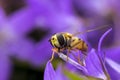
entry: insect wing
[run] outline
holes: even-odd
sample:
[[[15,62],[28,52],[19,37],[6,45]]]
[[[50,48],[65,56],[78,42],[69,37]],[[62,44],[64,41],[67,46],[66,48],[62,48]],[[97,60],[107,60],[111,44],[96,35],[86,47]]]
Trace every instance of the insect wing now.
[[[75,36],[79,34],[82,34],[94,31],[102,29],[107,27],[111,25],[106,25],[96,28],[88,30],[82,32],[78,32],[72,35]]]

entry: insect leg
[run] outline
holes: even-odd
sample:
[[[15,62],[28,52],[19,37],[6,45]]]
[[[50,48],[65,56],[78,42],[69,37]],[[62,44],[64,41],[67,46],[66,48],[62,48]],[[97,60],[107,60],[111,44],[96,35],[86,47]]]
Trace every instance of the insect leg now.
[[[56,48],[53,48],[52,51],[52,56],[50,60],[51,62],[54,58],[54,54],[57,52]]]
[[[70,48],[68,48],[67,53],[67,60],[68,62],[68,57],[70,52]]]
[[[73,53],[73,56],[77,59],[78,63],[82,65],[83,67],[84,65],[84,64],[81,58],[81,56],[79,50],[73,50],[79,53],[78,54],[76,57]]]
[[[54,56],[55,52],[53,50],[52,56],[50,60],[51,63],[54,58]]]
[[[78,54],[77,59],[79,64],[83,65],[80,58],[80,54],[78,50]]]
[[[83,55],[82,56],[82,62],[84,66],[86,65],[85,62],[87,56],[85,51],[84,53],[82,50]]]
[[[76,52],[80,50],[74,49],[71,50],[71,48],[68,48],[67,58],[68,60],[68,54],[71,53],[74,58],[75,59],[76,59],[79,64],[82,65],[83,65],[81,59],[80,58],[80,54],[76,55],[73,53],[69,51],[75,51]]]

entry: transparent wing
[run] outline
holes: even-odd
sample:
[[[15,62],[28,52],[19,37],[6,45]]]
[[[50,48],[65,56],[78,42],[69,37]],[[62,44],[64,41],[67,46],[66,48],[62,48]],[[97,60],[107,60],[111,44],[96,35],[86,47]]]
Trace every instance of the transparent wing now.
[[[79,34],[82,34],[94,31],[105,28],[111,25],[103,25],[103,26],[92,29],[81,32],[78,32],[72,35],[75,36]]]

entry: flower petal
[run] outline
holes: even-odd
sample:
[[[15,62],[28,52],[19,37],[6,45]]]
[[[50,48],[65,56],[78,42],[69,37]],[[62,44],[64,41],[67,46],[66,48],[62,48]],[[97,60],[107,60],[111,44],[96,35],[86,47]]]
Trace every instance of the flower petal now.
[[[0,54],[0,80],[8,80],[10,77],[11,67],[11,63],[8,56],[4,54]]]
[[[98,45],[98,52],[102,51],[101,50],[101,48],[102,42],[106,35],[111,31],[112,31],[112,28],[111,28],[105,32],[100,39]]]
[[[29,8],[24,8],[16,12],[10,16],[9,15],[9,20],[8,18],[10,25],[11,23],[11,27],[18,33],[16,34],[23,34],[30,30],[34,27],[35,20],[36,18],[36,14],[33,12],[34,11]]]
[[[0,25],[2,25],[4,22],[6,18],[5,14],[2,8],[0,6]],[[2,26],[0,26],[0,27],[1,27]]]
[[[64,75],[62,71],[64,71],[62,69],[62,65],[59,65],[59,66],[56,71],[57,76],[56,74],[56,80],[68,80],[66,76]]]
[[[120,47],[119,46],[115,46],[110,48],[105,49],[106,57],[110,58],[111,59],[120,64]]]
[[[44,74],[44,80],[55,80],[56,74],[51,63],[50,62],[49,60],[46,65],[45,71]]]
[[[112,80],[119,80],[120,78],[120,64],[119,64],[112,60],[108,58],[106,58],[107,68],[109,73]]]
[[[86,67],[88,71],[88,74],[95,77],[105,79],[106,78],[103,72],[100,61],[97,55],[95,54],[97,54],[93,48],[90,53],[88,55],[86,59]]]

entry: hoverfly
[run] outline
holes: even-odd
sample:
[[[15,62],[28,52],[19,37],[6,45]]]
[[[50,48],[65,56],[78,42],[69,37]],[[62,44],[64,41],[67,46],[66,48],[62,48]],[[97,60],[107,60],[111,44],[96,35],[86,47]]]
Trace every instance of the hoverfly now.
[[[90,32],[101,29],[109,25],[104,25],[104,26],[89,30],[82,32],[78,32],[74,34],[69,33],[67,32],[63,32],[57,33],[52,36],[49,41],[50,41],[50,42],[53,47],[52,52],[53,50],[52,56],[50,60],[51,62],[53,60],[55,52],[56,53],[63,52],[65,50],[67,50],[67,56],[68,58],[68,54],[72,51],[78,51],[76,50],[83,52],[81,53],[85,56],[87,56],[88,46],[86,42],[75,35],[82,34],[88,32]],[[82,64],[84,63],[80,62],[81,65],[84,65]]]

